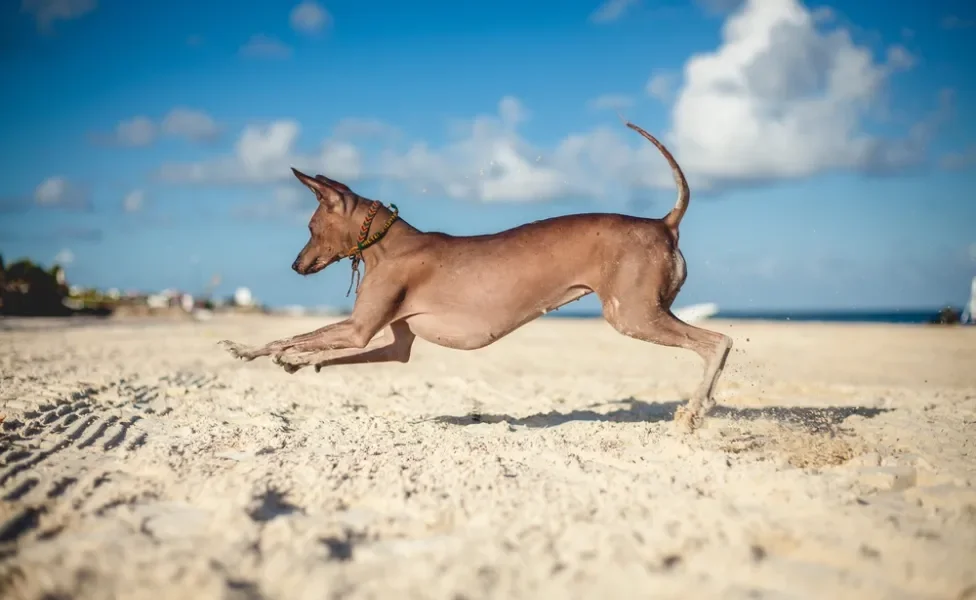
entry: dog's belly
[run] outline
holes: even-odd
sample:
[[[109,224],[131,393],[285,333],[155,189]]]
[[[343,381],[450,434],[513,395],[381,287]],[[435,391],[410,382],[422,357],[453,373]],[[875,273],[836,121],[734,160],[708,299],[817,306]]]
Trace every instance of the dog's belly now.
[[[448,301],[431,303],[426,311],[409,316],[406,320],[412,331],[421,339],[445,347],[462,350],[473,350],[487,346],[529,322],[567,303],[577,299],[591,292],[588,288],[577,286],[559,290],[540,299],[494,298],[490,293],[476,300],[461,304]],[[504,305],[500,304],[502,300],[509,300]],[[524,300],[517,303],[512,300]]]
[[[412,316],[407,319],[408,326],[417,336],[431,343],[449,348],[461,350],[471,350],[481,348],[490,344],[510,331],[503,331],[488,319],[479,318],[469,314],[448,313],[426,314]]]

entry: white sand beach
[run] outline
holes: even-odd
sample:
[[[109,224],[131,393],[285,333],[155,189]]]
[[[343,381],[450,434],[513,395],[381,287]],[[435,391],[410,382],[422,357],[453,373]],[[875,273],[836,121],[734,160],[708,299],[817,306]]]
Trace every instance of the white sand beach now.
[[[700,379],[699,358],[682,350],[658,347],[622,337],[600,320],[538,320],[482,351],[451,351],[418,341],[410,363],[348,366],[288,375],[269,361],[237,362],[216,345],[221,338],[254,344],[319,327],[323,320],[279,317],[220,317],[208,322],[3,321],[0,337],[0,598],[144,599],[577,598],[976,598],[976,328],[709,321],[703,325],[730,334],[736,343],[718,392],[719,408],[696,435],[683,435],[670,421],[675,408]]]

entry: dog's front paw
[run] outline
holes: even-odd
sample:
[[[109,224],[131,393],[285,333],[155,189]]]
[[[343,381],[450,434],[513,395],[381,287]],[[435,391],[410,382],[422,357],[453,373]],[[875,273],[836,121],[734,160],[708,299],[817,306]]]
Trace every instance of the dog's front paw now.
[[[234,357],[246,361],[250,361],[256,358],[257,356],[253,348],[228,340],[222,340],[217,344],[223,347]]]
[[[279,352],[272,356],[272,362],[277,365],[283,368],[287,373],[292,374],[304,367],[309,365],[307,357],[300,353]]]

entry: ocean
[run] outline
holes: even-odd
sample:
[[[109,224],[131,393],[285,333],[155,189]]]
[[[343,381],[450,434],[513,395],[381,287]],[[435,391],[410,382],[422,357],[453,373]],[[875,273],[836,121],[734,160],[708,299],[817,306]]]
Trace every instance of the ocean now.
[[[881,323],[904,324],[923,324],[931,322],[943,308],[933,309],[875,310],[772,310],[768,311],[754,310],[738,310],[720,311],[710,318],[728,320],[752,320],[841,323]],[[600,311],[564,311],[560,310],[547,314],[551,318],[597,318],[601,316]],[[961,308],[952,307],[961,312]]]

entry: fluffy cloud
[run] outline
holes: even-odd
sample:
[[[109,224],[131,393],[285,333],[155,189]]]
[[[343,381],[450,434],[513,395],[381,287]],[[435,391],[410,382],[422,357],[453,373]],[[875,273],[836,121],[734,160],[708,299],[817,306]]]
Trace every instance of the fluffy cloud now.
[[[309,193],[299,184],[281,185],[274,188],[271,194],[271,201],[249,203],[237,206],[233,209],[232,214],[236,217],[244,219],[256,219],[260,220],[279,219],[307,220],[309,212],[315,207],[315,201]]]
[[[160,136],[177,137],[196,142],[211,142],[220,136],[220,127],[213,118],[204,112],[183,107],[176,107],[164,116],[158,123],[146,116],[142,115],[120,122],[110,136],[96,136],[100,139],[108,137],[111,142],[126,146],[147,146],[156,141]]]
[[[590,15],[589,20],[594,23],[606,23],[615,21],[625,15],[627,11],[637,4],[640,0],[606,0]]]
[[[114,138],[120,144],[130,146],[141,146],[150,144],[155,140],[156,134],[156,127],[153,121],[147,117],[143,116],[138,116],[133,118],[119,123],[116,128]]]
[[[262,125],[252,125],[245,128],[235,145],[233,154],[203,163],[175,163],[163,165],[158,174],[163,180],[179,183],[220,183],[224,184],[267,183],[293,178],[290,167],[328,172],[338,179],[358,180],[361,175],[360,154],[356,147],[345,141],[334,139],[326,140],[317,154],[304,154],[297,151],[295,146],[300,132],[300,125],[292,120],[281,120]]]
[[[910,69],[916,65],[917,60],[904,46],[898,45],[894,45],[888,48],[887,55],[887,61],[889,66],[895,70],[905,70]]]
[[[72,183],[62,176],[53,176],[46,179],[36,187],[33,198],[35,204],[42,207],[53,208],[80,209],[84,210],[90,208],[91,204],[90,197],[87,189],[81,186]]]
[[[308,34],[318,33],[330,24],[332,20],[331,16],[325,8],[313,0],[305,0],[293,8],[289,16],[289,20],[293,29],[300,32]]]
[[[635,101],[633,97],[625,94],[606,94],[597,97],[588,102],[588,107],[593,110],[620,110],[634,106]]]
[[[145,204],[146,195],[144,190],[139,189],[135,189],[126,194],[123,198],[122,205],[124,212],[129,213],[135,213],[141,211]]]
[[[719,48],[695,55],[684,64],[680,88],[671,92],[677,76],[657,72],[648,86],[650,92],[671,100],[671,131],[657,134],[679,159],[693,186],[700,190],[803,177],[838,169],[876,173],[918,164],[925,156],[929,143],[951,108],[952,95],[942,94],[938,108],[896,139],[884,139],[867,132],[875,119],[885,118],[884,89],[889,77],[914,65],[915,59],[902,46],[891,46],[883,62],[876,61],[869,49],[856,45],[847,30],[829,29],[797,0],[748,0],[726,19]],[[532,117],[516,98],[504,97],[493,114],[479,115],[454,125],[443,145],[386,135],[397,130],[376,120],[358,119],[340,123],[315,153],[298,151],[299,123],[287,119],[244,129],[232,154],[206,162],[163,165],[159,173],[164,180],[187,183],[272,183],[291,179],[290,166],[321,173],[352,183],[364,180],[396,182],[408,193],[434,194],[457,199],[487,202],[541,201],[565,197],[620,199],[639,189],[674,187],[665,161],[652,146],[619,125],[572,133],[545,149],[526,141],[519,128]],[[380,137],[382,150],[365,153],[352,138],[366,136]],[[608,108],[624,100],[607,95],[590,106]]]
[[[745,0],[695,0],[699,5],[708,12],[714,14],[725,14],[733,11],[739,8]]]
[[[34,18],[40,31],[47,33],[51,32],[54,21],[62,20],[66,21],[79,18],[93,11],[97,6],[97,0],[22,0],[22,11],[31,14]]]
[[[176,107],[165,116],[160,125],[162,134],[200,142],[209,142],[219,136],[220,129],[216,122],[207,113],[183,107]]]
[[[943,28],[949,30],[968,29],[976,27],[976,20],[962,18],[956,15],[948,15],[942,19],[941,24]]]
[[[641,141],[623,142],[618,131],[601,128],[567,137],[547,153],[527,142],[517,130],[531,115],[515,97],[503,97],[494,115],[480,115],[468,121],[453,124],[448,141],[437,148],[424,141],[410,141],[400,145],[394,137],[378,154],[368,157],[349,141],[335,134],[349,128],[339,124],[317,153],[305,154],[295,150],[300,128],[297,122],[286,120],[246,128],[238,140],[232,155],[201,163],[178,163],[163,165],[158,174],[163,180],[179,183],[273,183],[293,179],[290,167],[319,172],[350,183],[367,179],[398,182],[413,192],[438,194],[457,199],[489,202],[538,201],[568,196],[603,198],[628,186],[665,184],[670,180],[663,160],[651,146]],[[390,129],[374,122],[375,129]]]
[[[976,145],[971,145],[967,148],[960,152],[949,153],[943,156],[940,160],[940,164],[944,169],[951,170],[964,170],[976,166]]]
[[[654,72],[646,85],[646,91],[648,95],[657,99],[663,102],[668,102],[672,99],[677,80],[676,75],[672,73],[661,71]]]
[[[239,50],[240,54],[245,57],[252,58],[275,59],[282,59],[289,58],[292,54],[292,49],[287,45],[278,39],[262,34],[255,34]]]
[[[749,0],[723,24],[721,45],[716,51],[693,56],[684,67],[684,84],[673,105],[671,141],[686,170],[714,184],[807,176],[833,169],[875,170],[898,166],[919,159],[908,148],[910,140],[884,141],[864,132],[864,126],[879,107],[880,94],[890,74],[911,64],[910,55],[900,46],[889,51],[889,63],[877,64],[868,48],[857,46],[846,30],[819,31],[811,13],[798,0]]]

